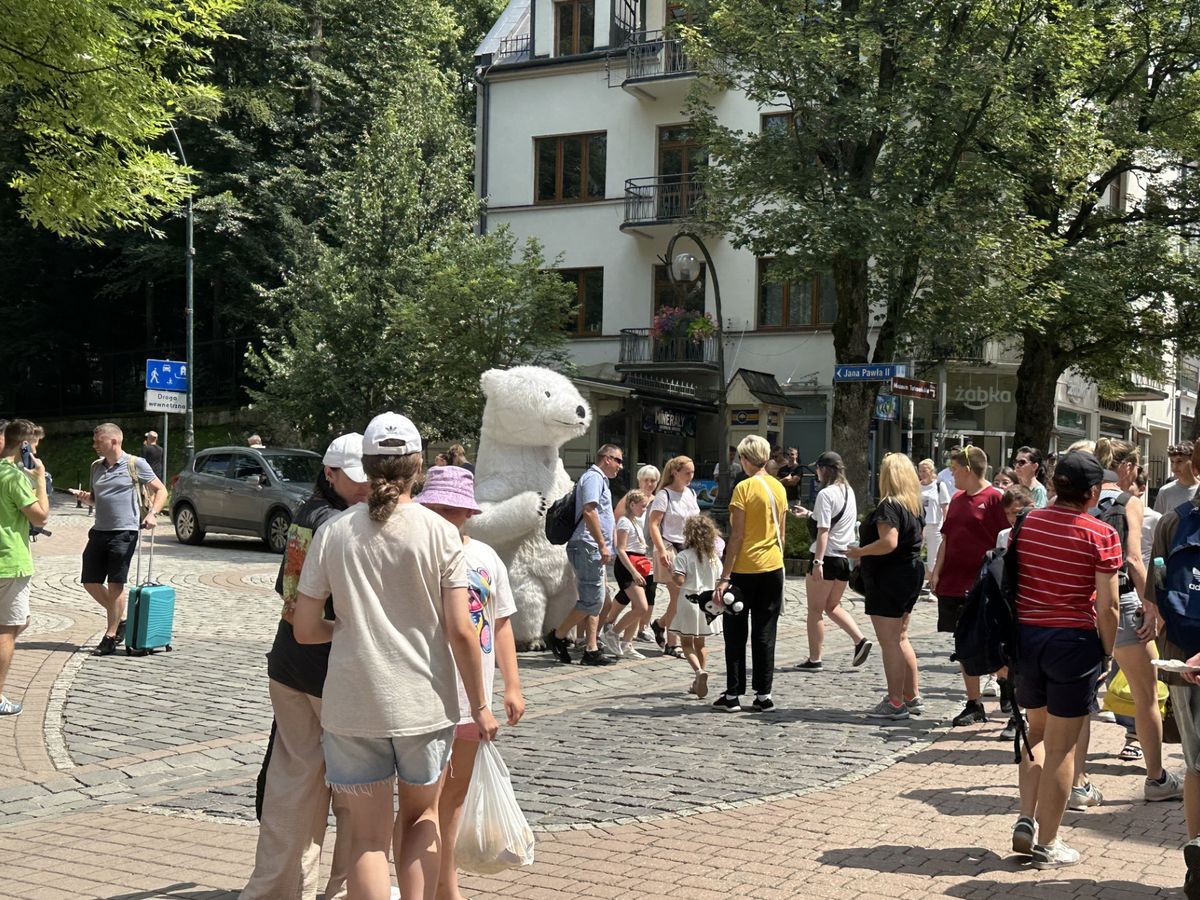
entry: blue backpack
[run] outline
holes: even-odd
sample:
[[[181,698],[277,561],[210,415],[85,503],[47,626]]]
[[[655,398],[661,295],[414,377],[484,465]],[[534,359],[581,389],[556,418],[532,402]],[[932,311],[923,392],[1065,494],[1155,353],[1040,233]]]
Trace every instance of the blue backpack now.
[[[1178,526],[1165,560],[1165,576],[1157,590],[1157,603],[1166,627],[1166,635],[1169,641],[1190,656],[1200,651],[1200,508],[1190,501],[1179,506],[1175,511],[1178,517]]]

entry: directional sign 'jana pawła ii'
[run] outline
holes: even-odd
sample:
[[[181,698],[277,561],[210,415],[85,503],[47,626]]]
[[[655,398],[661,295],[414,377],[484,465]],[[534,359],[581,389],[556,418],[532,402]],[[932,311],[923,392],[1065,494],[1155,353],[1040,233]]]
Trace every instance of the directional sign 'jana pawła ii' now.
[[[903,364],[890,363],[886,364],[864,364],[839,364],[835,366],[834,382],[849,382],[888,381],[897,376],[905,376],[907,367]]]
[[[146,378],[145,385],[147,390],[181,392],[186,392],[188,388],[188,368],[185,362],[166,360],[151,360],[146,361]]]

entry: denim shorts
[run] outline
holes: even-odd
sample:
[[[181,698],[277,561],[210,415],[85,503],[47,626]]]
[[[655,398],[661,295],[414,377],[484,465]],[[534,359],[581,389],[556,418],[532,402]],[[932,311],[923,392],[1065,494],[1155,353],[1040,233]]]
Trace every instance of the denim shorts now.
[[[1141,644],[1143,642],[1137,633],[1137,629],[1142,623],[1141,615],[1142,605],[1136,594],[1131,592],[1120,597],[1120,603],[1119,624],[1114,646],[1119,647]]]
[[[356,737],[323,732],[322,743],[326,768],[326,781],[333,790],[349,790],[373,785],[395,777],[407,784],[417,786],[431,785],[437,782],[450,759],[456,726],[451,725],[437,731],[418,735],[397,737]]]
[[[576,577],[578,596],[576,609],[590,616],[597,616],[602,611],[605,599],[604,580],[604,567],[600,560],[599,550],[583,542],[571,541],[567,546],[567,553]]]

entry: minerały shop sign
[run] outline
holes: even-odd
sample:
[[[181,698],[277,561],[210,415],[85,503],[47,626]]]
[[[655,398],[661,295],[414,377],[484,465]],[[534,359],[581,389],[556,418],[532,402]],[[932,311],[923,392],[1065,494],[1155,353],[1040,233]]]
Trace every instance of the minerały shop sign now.
[[[695,415],[668,408],[659,408],[643,416],[643,430],[652,433],[679,435],[695,435]]]

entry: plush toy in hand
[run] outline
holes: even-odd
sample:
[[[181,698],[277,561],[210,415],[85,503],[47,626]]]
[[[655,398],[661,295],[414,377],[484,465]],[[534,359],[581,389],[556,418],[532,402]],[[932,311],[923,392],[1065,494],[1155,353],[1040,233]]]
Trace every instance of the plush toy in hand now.
[[[726,614],[736,614],[741,612],[744,608],[744,604],[741,590],[734,586],[728,585],[723,596],[723,612]]]

